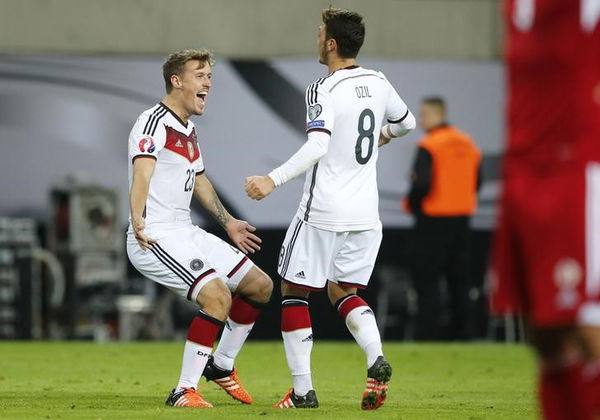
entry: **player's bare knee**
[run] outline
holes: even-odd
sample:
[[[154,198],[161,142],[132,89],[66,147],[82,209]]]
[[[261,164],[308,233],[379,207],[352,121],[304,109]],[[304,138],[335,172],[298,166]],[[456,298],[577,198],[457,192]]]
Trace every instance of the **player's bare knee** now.
[[[337,296],[339,292],[336,290],[334,290],[333,283],[329,282],[328,283],[327,290],[327,294],[330,301],[333,304],[337,301],[336,296]]]
[[[210,315],[216,318],[221,320],[225,320],[229,313],[231,306],[232,300],[231,293],[228,288],[224,286],[213,293],[211,297],[205,306],[205,310]]]
[[[273,283],[271,278],[267,274],[264,273],[255,280],[256,283],[255,288],[255,292],[253,296],[249,296],[249,298],[259,303],[268,303],[271,297],[273,289]]]
[[[268,303],[272,294],[273,288],[273,282],[269,276],[257,267],[253,267],[246,277],[241,281],[236,290],[236,293],[250,300],[261,304]]]
[[[274,286],[271,277],[265,274],[263,284],[263,291],[265,298],[266,296],[266,301],[270,300],[270,299],[272,295]]]
[[[310,292],[310,291],[303,289],[301,289],[292,285],[284,280],[282,280],[281,283],[281,295],[284,296],[294,296],[307,298],[309,296]]]
[[[199,295],[197,301],[204,312],[213,317],[220,320],[224,320],[227,318],[231,305],[232,299],[230,290],[223,282],[218,279],[215,279],[204,286]]]
[[[356,294],[357,290],[356,288],[348,288],[340,286],[337,284],[330,281],[329,280],[327,288],[327,293],[331,304],[334,305],[341,299],[350,294]]]
[[[273,283],[270,277],[262,271],[261,273],[253,277],[252,280],[237,290],[240,295],[254,302],[262,304],[268,303],[272,294],[273,288]]]

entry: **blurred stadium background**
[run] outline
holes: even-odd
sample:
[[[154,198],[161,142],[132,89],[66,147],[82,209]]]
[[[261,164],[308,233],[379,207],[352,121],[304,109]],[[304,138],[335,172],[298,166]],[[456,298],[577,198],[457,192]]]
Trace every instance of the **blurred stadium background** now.
[[[98,2],[74,0],[0,0],[0,266],[0,339],[86,339],[98,341],[177,338],[184,334],[194,307],[141,277],[127,262],[123,240],[127,222],[127,135],[138,113],[156,103],[163,95],[161,61],[169,52],[188,47],[208,47],[218,56],[206,115],[195,119],[209,177],[232,212],[259,227],[265,248],[253,259],[274,278],[280,243],[301,195],[301,179],[259,204],[247,199],[242,188],[245,175],[263,174],[286,159],[305,140],[303,91],[307,85],[327,71],[316,60],[316,40],[321,10],[330,5],[330,0],[192,0],[105,0]],[[482,186],[478,211],[473,220],[473,282],[470,286],[470,340],[518,341],[520,329],[513,319],[489,319],[486,308],[488,251],[495,216],[503,142],[504,81],[501,57],[502,29],[499,0],[337,0],[333,5],[358,11],[366,18],[367,37],[358,63],[383,71],[415,113],[422,97],[434,94],[447,98],[451,122],[472,135],[484,153]],[[380,156],[379,173],[384,240],[368,297],[377,314],[385,340],[412,340],[417,307],[408,267],[411,217],[401,211],[400,201],[408,189],[408,173],[420,133],[416,132],[394,143]],[[323,296],[314,295],[315,338],[337,339],[349,337]],[[279,301],[276,295],[252,332],[252,338],[279,339]],[[195,206],[194,217],[198,224],[220,235],[220,229]]]

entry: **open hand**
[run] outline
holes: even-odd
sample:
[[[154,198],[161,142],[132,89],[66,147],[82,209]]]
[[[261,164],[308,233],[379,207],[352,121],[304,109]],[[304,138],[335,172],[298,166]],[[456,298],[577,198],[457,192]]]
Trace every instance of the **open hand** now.
[[[132,219],[132,224],[134,232],[135,237],[140,247],[144,250],[148,249],[148,250],[152,248],[152,244],[156,243],[157,241],[148,237],[144,234],[145,222],[145,218],[140,218],[138,219]]]
[[[252,233],[256,231],[256,228],[245,221],[231,218],[225,227],[225,229],[229,237],[238,249],[240,249],[244,254],[251,253],[252,254],[261,249],[259,245],[262,241],[259,237]]]

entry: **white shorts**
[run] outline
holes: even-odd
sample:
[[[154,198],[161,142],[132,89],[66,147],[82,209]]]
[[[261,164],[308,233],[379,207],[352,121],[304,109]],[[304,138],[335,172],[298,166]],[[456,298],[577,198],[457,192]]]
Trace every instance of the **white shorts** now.
[[[127,251],[129,259],[134,267],[144,276],[170,289],[194,303],[202,287],[210,281],[218,278],[226,284],[233,293],[236,289],[239,283],[253,266],[251,260],[240,251],[219,238],[194,225],[188,224],[169,224],[158,228],[154,227],[146,228],[144,232],[148,237],[158,240],[151,250],[142,250],[132,233],[127,234]]]
[[[376,260],[382,238],[382,230],[381,223],[375,228],[371,230],[339,232],[323,230],[307,224],[299,218],[295,218],[288,229],[280,253],[278,265],[278,272],[281,277],[292,285],[301,288],[320,292],[326,285],[328,280],[341,286],[346,287],[367,288]]]

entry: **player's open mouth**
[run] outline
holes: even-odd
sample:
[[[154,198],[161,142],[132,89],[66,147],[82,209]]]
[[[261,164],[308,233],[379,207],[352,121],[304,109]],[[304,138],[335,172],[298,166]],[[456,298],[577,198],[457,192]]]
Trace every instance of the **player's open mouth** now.
[[[196,97],[199,98],[202,103],[204,103],[206,102],[207,92],[200,92],[196,94]]]

